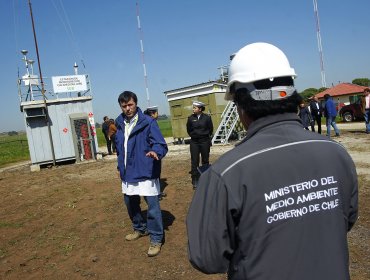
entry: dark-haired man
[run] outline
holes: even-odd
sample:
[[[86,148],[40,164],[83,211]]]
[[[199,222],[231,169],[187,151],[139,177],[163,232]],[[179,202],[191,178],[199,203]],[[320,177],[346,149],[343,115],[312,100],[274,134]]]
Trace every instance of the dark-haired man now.
[[[109,130],[110,120],[108,116],[104,116],[102,126],[102,131],[106,141],[107,151],[109,155],[112,155],[112,142],[109,136],[108,137]]]
[[[311,126],[312,131],[315,132],[315,126],[314,128],[315,123],[315,121],[318,127],[318,133],[321,134],[321,120],[323,108],[322,110],[321,102],[320,104],[316,96],[313,96],[309,106],[310,106],[311,115],[312,115],[314,121],[313,122]]]
[[[335,120],[337,115],[337,110],[334,102],[332,97],[328,94],[325,94],[324,96],[325,102],[324,111],[324,115],[326,119],[327,134],[326,134],[330,139],[331,135],[331,125],[334,129],[335,133],[336,136],[340,136],[340,132]]]
[[[125,236],[126,241],[133,241],[149,234],[150,238],[150,246],[147,253],[150,257],[158,255],[161,249],[163,238],[163,227],[161,211],[159,202],[160,184],[161,160],[166,154],[168,150],[167,145],[159,129],[157,122],[150,117],[142,113],[141,109],[137,105],[137,98],[136,94],[130,91],[125,91],[118,96],[118,102],[123,112],[116,119],[117,128],[116,137],[116,144],[118,163],[118,168],[122,182],[122,191],[124,195],[124,200],[131,220],[133,225],[133,232]],[[143,196],[148,206],[147,215],[147,220],[143,218],[140,206],[140,196]]]
[[[303,280],[320,279],[349,279],[347,234],[357,219],[358,187],[355,165],[344,147],[324,136],[304,130],[296,111],[302,99],[294,87],[293,79],[296,75],[284,53],[275,46],[265,43],[255,43],[246,46],[237,52],[230,64],[227,98],[236,103],[240,120],[247,131],[247,135],[240,144],[217,160],[208,170],[201,175],[198,188],[194,195],[187,218],[187,228],[189,244],[189,258],[194,267],[205,273],[221,273],[228,272],[229,279],[298,279]]]

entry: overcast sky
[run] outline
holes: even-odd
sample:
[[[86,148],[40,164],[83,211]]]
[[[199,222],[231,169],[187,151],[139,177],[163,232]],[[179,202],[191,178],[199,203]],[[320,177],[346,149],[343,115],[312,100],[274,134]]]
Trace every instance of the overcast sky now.
[[[162,92],[217,79],[219,75],[218,67],[229,64],[229,56],[245,45],[254,42],[269,42],[283,50],[298,74],[296,85],[299,91],[312,87],[318,88],[322,86],[315,17],[312,0],[262,0],[256,1],[234,0],[227,1],[215,0],[141,0],[139,6],[151,105],[158,105],[161,113],[169,114],[169,105]],[[115,118],[120,112],[116,99],[121,91],[130,90],[138,94],[140,107],[145,108],[147,104],[142,61],[140,51],[140,38],[137,26],[136,0],[109,0],[105,1],[89,0],[31,0],[38,42],[42,71],[46,83],[51,87],[51,76],[73,75],[73,63],[78,62],[80,74],[86,73],[90,75],[94,99],[93,104],[96,122],[101,122],[104,115]],[[325,73],[327,86],[341,82],[350,82],[356,78],[370,78],[370,48],[369,23],[370,1],[318,0]],[[29,58],[36,58],[28,1],[24,0],[1,0],[0,5],[0,26],[2,37],[0,46],[1,60],[1,73],[0,132],[25,129],[23,114],[19,110],[19,100],[16,82],[19,68],[20,75],[26,73],[20,49],[29,49]]]

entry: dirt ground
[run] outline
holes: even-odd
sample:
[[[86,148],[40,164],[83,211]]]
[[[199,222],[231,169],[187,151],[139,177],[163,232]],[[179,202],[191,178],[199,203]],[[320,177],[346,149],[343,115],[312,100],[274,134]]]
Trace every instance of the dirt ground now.
[[[170,150],[163,162],[162,180],[167,196],[161,202],[165,231],[165,243],[159,256],[152,258],[146,256],[149,243],[148,236],[133,242],[124,241],[124,236],[131,231],[131,224],[122,200],[120,181],[115,175],[116,161],[110,156],[104,157],[101,161],[66,165],[50,168],[42,168],[40,172],[30,172],[29,166],[19,166],[0,170],[0,279],[7,279],[161,279],[226,279],[226,275],[205,275],[192,268],[187,259],[187,242],[185,221],[189,204],[192,198],[193,192],[188,172],[190,168],[189,145],[169,145]],[[351,279],[358,280],[370,279],[370,136],[359,130],[342,132],[342,137],[336,139],[346,147],[355,161],[359,178],[360,218],[349,235]],[[210,161],[214,161],[222,154],[233,146],[212,146]]]

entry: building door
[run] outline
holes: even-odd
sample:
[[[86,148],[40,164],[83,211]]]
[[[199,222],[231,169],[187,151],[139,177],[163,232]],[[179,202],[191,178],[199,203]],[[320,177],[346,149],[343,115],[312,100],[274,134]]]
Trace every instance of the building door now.
[[[90,160],[95,159],[93,144],[94,139],[92,135],[91,136],[91,131],[89,122],[88,117],[83,115],[79,116],[74,115],[70,116],[72,131],[72,135],[75,148],[76,160],[79,161]]]

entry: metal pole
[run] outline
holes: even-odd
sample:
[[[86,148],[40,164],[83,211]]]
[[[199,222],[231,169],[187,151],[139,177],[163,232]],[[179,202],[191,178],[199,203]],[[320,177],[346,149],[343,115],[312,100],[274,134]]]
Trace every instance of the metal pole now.
[[[41,91],[43,98],[45,109],[45,121],[47,125],[48,128],[49,140],[52,153],[53,162],[53,166],[55,166],[56,165],[55,154],[52,136],[48,111],[47,104],[45,96],[45,92],[44,85],[41,68],[40,60],[39,56],[38,47],[35,29],[33,15],[32,11],[31,2],[32,1],[28,0],[31,18],[35,45],[39,71],[41,84]]]
[[[145,61],[144,49],[143,38],[143,32],[141,27],[140,18],[139,5],[138,1],[136,1],[136,5],[137,19],[138,28],[140,39],[140,46],[142,62],[144,74],[144,78],[146,93],[147,101],[147,105],[149,108],[150,104],[150,97],[148,85],[148,79],[146,66]]]
[[[324,63],[323,54],[322,43],[321,39],[320,26],[318,10],[317,0],[313,0],[313,2],[315,17],[316,22],[318,47],[319,51],[320,59],[320,66],[321,72],[322,86],[325,87],[326,87],[326,80],[324,68]]]

